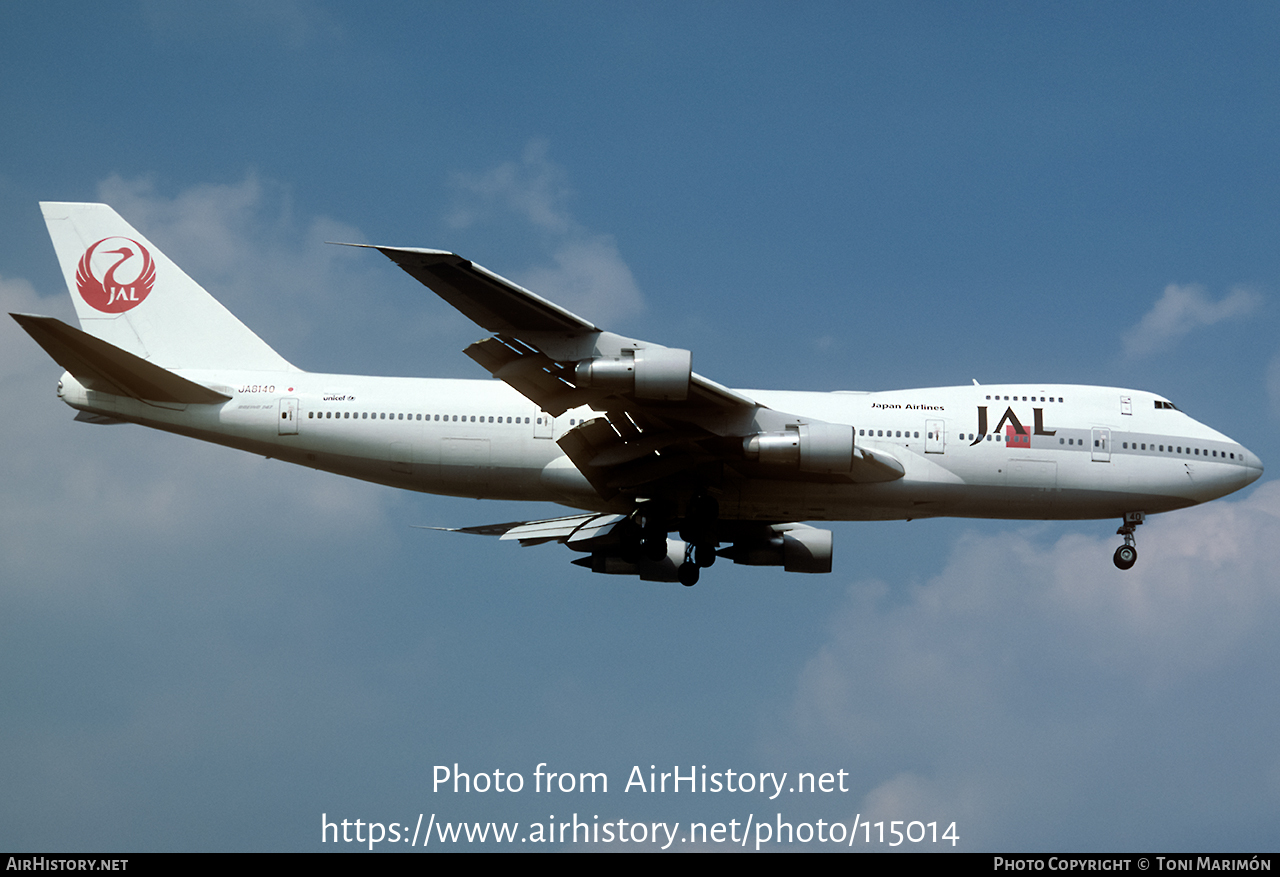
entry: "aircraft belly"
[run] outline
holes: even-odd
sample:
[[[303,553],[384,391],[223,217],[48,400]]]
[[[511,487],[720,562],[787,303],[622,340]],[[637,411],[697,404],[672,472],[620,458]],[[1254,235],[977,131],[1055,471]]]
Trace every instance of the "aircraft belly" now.
[[[478,498],[562,501],[547,494],[540,476],[552,453],[559,454],[559,449],[549,442],[535,442],[532,438],[518,439],[507,434],[489,435],[435,435],[424,438],[415,452],[415,475],[411,489],[442,494]]]
[[[937,466],[930,469],[916,468],[915,476],[878,484],[836,484],[755,480],[744,482],[732,505],[737,517],[746,520],[886,520],[946,516],[1035,520],[1110,518],[1135,510],[1157,513],[1191,506],[1210,498],[1239,488],[1245,476],[1243,466],[1233,471],[1220,466],[1212,473],[1219,480],[1197,488],[1193,479],[1200,471],[1178,464],[1176,472],[1164,465],[1156,473],[1140,479],[1117,462],[1095,463],[1079,454],[1060,461],[1041,454],[1023,458],[1003,457],[956,466],[957,472]]]
[[[605,510],[609,506],[567,456],[561,455],[547,464],[541,469],[539,478],[542,486],[553,501],[575,508],[590,510]]]
[[[942,514],[957,517],[1037,520],[1076,520],[1121,517],[1127,511],[1145,511],[1150,514],[1169,511],[1194,505],[1197,501],[1179,497],[1122,490],[1088,490],[1062,486],[1051,493],[1036,488],[1012,487],[970,486],[952,491],[941,500]]]
[[[458,490],[472,489],[479,493],[486,493],[493,476],[492,470],[490,438],[467,436],[447,436],[439,439],[439,482],[443,487]]]
[[[1235,463],[1176,458],[1172,460],[1146,461],[1135,467],[1129,481],[1131,489],[1142,491],[1163,491],[1186,499],[1189,504],[1204,502],[1229,494],[1247,485],[1250,480],[1248,467]]]
[[[902,480],[869,484],[842,484],[754,479],[743,482],[736,498],[736,516],[741,520],[794,521],[819,520],[890,520],[932,516],[934,485],[928,481]]]

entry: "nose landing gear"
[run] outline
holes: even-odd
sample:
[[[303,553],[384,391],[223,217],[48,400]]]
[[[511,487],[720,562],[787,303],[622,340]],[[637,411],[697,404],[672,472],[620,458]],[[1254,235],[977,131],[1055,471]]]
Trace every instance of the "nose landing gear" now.
[[[1137,555],[1136,547],[1131,544],[1126,544],[1117,548],[1113,556],[1113,561],[1116,567],[1122,570],[1128,570],[1136,563]]]
[[[1127,570],[1135,565],[1137,558],[1137,553],[1134,535],[1135,529],[1144,522],[1145,512],[1126,512],[1121,526],[1116,533],[1124,537],[1124,544],[1117,548],[1113,556],[1113,562],[1118,569]]]

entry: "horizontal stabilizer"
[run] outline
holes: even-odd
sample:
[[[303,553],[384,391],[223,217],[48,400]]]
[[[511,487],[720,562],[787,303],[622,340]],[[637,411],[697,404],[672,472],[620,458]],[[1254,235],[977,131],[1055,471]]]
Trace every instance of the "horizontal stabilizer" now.
[[[128,423],[128,421],[102,414],[82,410],[77,413],[74,420],[78,422],[87,423],[98,425],[119,425]]]
[[[213,404],[228,401],[230,397],[191,381],[52,317],[21,314],[10,314],[23,329],[60,365],[90,390],[148,401],[170,403]]]

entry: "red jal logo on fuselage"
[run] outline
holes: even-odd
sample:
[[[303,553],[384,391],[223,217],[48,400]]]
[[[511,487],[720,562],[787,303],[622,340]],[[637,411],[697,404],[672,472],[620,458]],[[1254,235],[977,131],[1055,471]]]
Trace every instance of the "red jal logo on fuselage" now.
[[[122,313],[135,307],[147,297],[154,286],[156,271],[152,257],[148,250],[137,241],[122,237],[107,237],[93,244],[87,249],[79,261],[76,277],[77,288],[84,301],[97,310],[107,313]]]
[[[1007,446],[1029,448],[1031,435],[1052,437],[1056,435],[1057,430],[1046,430],[1044,424],[1044,408],[1033,408],[1034,422],[1034,429],[1031,433],[1024,427],[1011,407],[1008,407],[993,431],[997,435],[1005,428]],[[988,421],[988,406],[977,406],[977,433],[970,445],[974,446],[987,439]]]

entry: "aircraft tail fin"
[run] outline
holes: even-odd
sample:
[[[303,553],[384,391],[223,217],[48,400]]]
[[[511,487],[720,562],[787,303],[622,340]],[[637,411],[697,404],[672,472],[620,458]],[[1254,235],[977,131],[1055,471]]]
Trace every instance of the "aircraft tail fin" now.
[[[125,352],[165,368],[260,370],[297,370],[106,204],[41,202],[41,208],[83,331]]]

